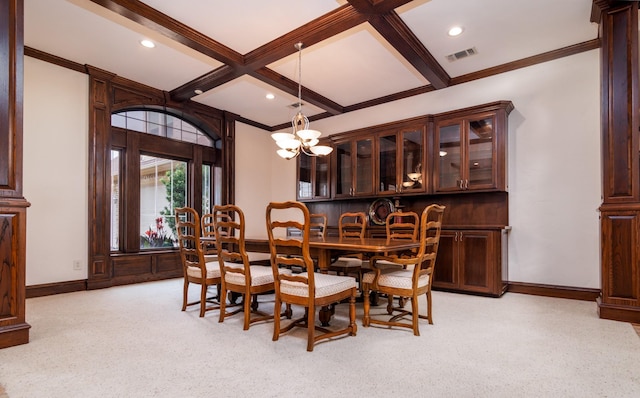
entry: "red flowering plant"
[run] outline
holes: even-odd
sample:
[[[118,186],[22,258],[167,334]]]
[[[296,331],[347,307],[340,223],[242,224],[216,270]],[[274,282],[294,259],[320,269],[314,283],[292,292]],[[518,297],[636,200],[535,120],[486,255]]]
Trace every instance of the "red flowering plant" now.
[[[163,217],[159,217],[155,219],[156,223],[155,230],[150,226],[146,232],[140,238],[141,242],[140,247],[143,248],[170,247],[175,247],[176,240],[169,234],[165,230],[163,224]]]

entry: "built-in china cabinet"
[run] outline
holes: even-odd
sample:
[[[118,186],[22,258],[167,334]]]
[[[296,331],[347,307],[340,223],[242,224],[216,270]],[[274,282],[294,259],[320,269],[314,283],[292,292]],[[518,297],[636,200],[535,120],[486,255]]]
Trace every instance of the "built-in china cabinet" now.
[[[472,112],[464,111],[457,111],[439,115],[435,120],[434,143],[438,161],[434,162],[435,170],[435,185],[434,189],[435,193],[482,190],[493,190],[506,191],[507,178],[506,165],[506,147],[507,137],[506,130],[507,116],[512,109],[512,104],[494,104]]]
[[[380,125],[333,135],[328,138],[334,150],[329,157],[298,156],[297,199],[305,202],[312,212],[327,214],[330,226],[336,226],[340,214],[347,211],[361,211],[371,214],[373,204],[385,199],[394,210],[421,212],[428,204],[438,203],[446,206],[443,231],[433,285],[437,289],[500,296],[506,289],[507,274],[506,241],[508,230],[507,157],[508,117],[514,106],[509,100],[492,103]],[[384,236],[384,226],[370,216],[368,236]]]

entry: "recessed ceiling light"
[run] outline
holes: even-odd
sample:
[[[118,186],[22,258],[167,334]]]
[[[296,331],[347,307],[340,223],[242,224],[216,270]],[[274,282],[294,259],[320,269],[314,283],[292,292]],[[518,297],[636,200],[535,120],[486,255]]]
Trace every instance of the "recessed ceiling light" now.
[[[272,100],[275,98],[275,95],[271,93],[267,93],[266,96],[267,99]]]
[[[203,94],[203,90],[199,89],[195,89],[194,92],[196,95],[200,95]]]
[[[455,27],[450,28],[448,32],[448,35],[454,37],[459,35],[463,32],[463,28],[459,26],[453,26]]]
[[[143,46],[149,48],[154,48],[155,46],[155,45],[151,40],[145,39],[143,40],[141,40],[140,43]]]

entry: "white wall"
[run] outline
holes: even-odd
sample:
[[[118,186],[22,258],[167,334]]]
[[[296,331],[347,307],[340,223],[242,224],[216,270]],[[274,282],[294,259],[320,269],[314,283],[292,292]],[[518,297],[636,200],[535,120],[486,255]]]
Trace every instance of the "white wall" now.
[[[267,132],[242,123],[236,123],[236,165],[235,176],[236,190],[235,194],[236,204],[245,212],[246,230],[246,237],[254,236],[263,237],[267,235],[265,217],[267,204],[272,201],[277,202],[289,200],[295,200],[296,161],[282,159],[274,152],[275,143]]]
[[[599,79],[599,49],[588,52],[379,106],[313,122],[312,128],[331,134],[421,115],[438,113],[498,100],[512,100],[515,107],[509,120],[509,160],[510,208],[509,281],[578,287],[599,288],[599,226],[597,209],[601,201]],[[87,80],[86,76],[27,58],[25,64],[25,196],[34,205],[28,210],[27,285],[86,278],[86,173]],[[295,161],[285,161],[275,154],[276,147],[267,132],[239,123],[236,127],[236,203],[243,208],[247,217],[248,235],[263,235],[265,209],[268,202],[295,199]],[[42,165],[56,164],[60,162],[54,176],[74,175],[63,183],[41,173]],[[84,270],[80,273],[71,271],[72,259],[82,258]],[[59,184],[72,184],[63,192]],[[65,234],[59,234],[60,225],[65,225]]]
[[[88,175],[88,76],[25,56],[24,64],[24,196],[32,204],[27,210],[26,282],[28,286],[55,282],[87,279],[88,239],[88,201],[87,197]],[[73,261],[80,261],[80,270],[74,270]]]

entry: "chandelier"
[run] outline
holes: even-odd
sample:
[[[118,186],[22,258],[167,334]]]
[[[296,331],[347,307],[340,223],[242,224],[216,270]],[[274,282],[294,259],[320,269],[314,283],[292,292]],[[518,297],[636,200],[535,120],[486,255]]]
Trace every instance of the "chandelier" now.
[[[299,79],[298,86],[298,101],[297,105],[298,109],[296,114],[292,119],[292,133],[276,132],[271,135],[280,149],[276,152],[281,157],[287,159],[291,159],[303,153],[309,156],[326,156],[334,150],[330,146],[318,145],[319,139],[321,132],[316,130],[309,129],[309,119],[302,113],[301,84],[301,63],[302,43],[298,42],[295,47],[298,51],[298,65],[299,69],[298,74]]]

